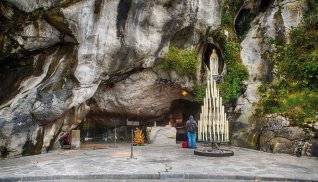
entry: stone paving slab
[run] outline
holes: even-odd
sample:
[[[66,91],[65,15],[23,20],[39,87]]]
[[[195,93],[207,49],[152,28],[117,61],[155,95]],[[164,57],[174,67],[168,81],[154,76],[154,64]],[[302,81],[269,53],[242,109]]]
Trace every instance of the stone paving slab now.
[[[164,179],[212,179],[227,180],[290,181],[318,181],[318,158],[301,157],[301,158],[283,154],[274,154],[241,148],[233,147],[223,147],[232,150],[235,154],[231,157],[219,158],[195,156],[192,149],[185,149],[177,145],[162,146],[158,145],[149,145],[134,147],[134,155],[138,159],[126,159],[130,157],[130,144],[119,144],[118,148],[110,148],[94,150],[92,149],[68,150],[60,150],[34,156],[30,156],[12,159],[0,160],[0,181],[16,181],[65,180],[114,179],[120,180],[129,179],[147,179],[151,180]]]

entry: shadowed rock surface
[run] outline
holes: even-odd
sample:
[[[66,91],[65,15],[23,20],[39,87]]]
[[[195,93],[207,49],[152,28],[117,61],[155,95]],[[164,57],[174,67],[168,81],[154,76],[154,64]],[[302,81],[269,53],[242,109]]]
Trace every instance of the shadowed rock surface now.
[[[94,110],[111,118],[119,114],[124,115],[132,114],[145,118],[159,118],[170,109],[171,102],[178,99],[193,101],[193,96],[183,97],[180,93],[180,89],[192,90],[193,83],[200,83],[199,74],[193,78],[181,78],[174,73],[168,74],[160,72],[155,66],[163,57],[173,39],[176,44],[181,42],[186,47],[195,47],[204,41],[206,32],[211,29],[216,29],[220,23],[220,4],[219,0],[207,1],[172,1],[168,0],[148,1],[62,0],[47,0],[43,1],[31,0],[22,1],[12,0],[0,1],[1,15],[1,32],[0,36],[1,48],[0,57],[2,85],[0,95],[0,148],[2,157],[36,154],[52,149],[58,140],[79,124],[90,108],[85,102],[91,98],[96,100]],[[185,29],[191,30],[183,33],[181,38],[179,32]],[[161,80],[167,80],[170,84],[161,84]]]

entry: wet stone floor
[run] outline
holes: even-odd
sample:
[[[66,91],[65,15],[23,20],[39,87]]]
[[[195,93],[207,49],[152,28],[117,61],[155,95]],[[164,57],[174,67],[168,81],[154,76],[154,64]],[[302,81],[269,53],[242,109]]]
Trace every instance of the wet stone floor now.
[[[11,159],[0,160],[0,181],[60,181],[90,180],[101,181],[107,181],[111,180],[124,181],[132,181],[141,179],[151,181],[165,180],[169,179],[170,181],[179,180],[191,181],[193,179],[223,181],[249,180],[266,181],[318,181],[318,159],[307,157],[297,157],[284,154],[274,154],[242,148],[234,147],[223,147],[227,149],[234,151],[234,156],[221,158],[197,156],[193,154],[193,149],[187,149],[181,148],[181,144],[171,145],[159,145],[147,144],[144,146],[135,146],[133,152],[135,159],[130,159],[131,153],[130,143],[120,143],[115,148],[112,144],[102,149],[86,148],[75,150],[57,150],[44,154]]]

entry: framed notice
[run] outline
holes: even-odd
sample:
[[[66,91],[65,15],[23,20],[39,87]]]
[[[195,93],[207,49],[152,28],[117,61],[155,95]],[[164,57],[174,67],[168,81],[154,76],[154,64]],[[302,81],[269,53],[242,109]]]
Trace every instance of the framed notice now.
[[[139,121],[127,121],[127,126],[139,126]]]

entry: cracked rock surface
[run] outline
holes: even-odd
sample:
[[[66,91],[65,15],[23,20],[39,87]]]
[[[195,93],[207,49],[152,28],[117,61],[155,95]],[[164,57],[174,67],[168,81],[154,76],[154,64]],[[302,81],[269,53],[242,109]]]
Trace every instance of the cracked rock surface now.
[[[0,145],[1,157],[13,157],[23,155],[29,155],[42,153],[52,149],[60,138],[80,123],[90,109],[86,101],[92,98],[97,101],[98,110],[105,113],[129,115],[133,113],[142,117],[151,118],[158,117],[168,110],[172,101],[181,97],[178,91],[183,88],[191,89],[195,82],[199,82],[199,74],[194,78],[181,78],[172,73],[165,75],[154,67],[159,63],[174,37],[179,37],[178,41],[187,47],[196,47],[210,29],[216,29],[220,23],[220,1],[216,0],[206,1],[191,0],[187,1],[174,1],[164,0],[148,1],[120,0],[116,1],[94,0],[5,0],[0,2],[1,31],[0,36],[0,75],[1,79],[0,90]],[[178,86],[157,84],[162,79],[169,80]],[[188,95],[185,100],[193,101],[192,96]],[[181,31],[183,36],[180,38]]]

